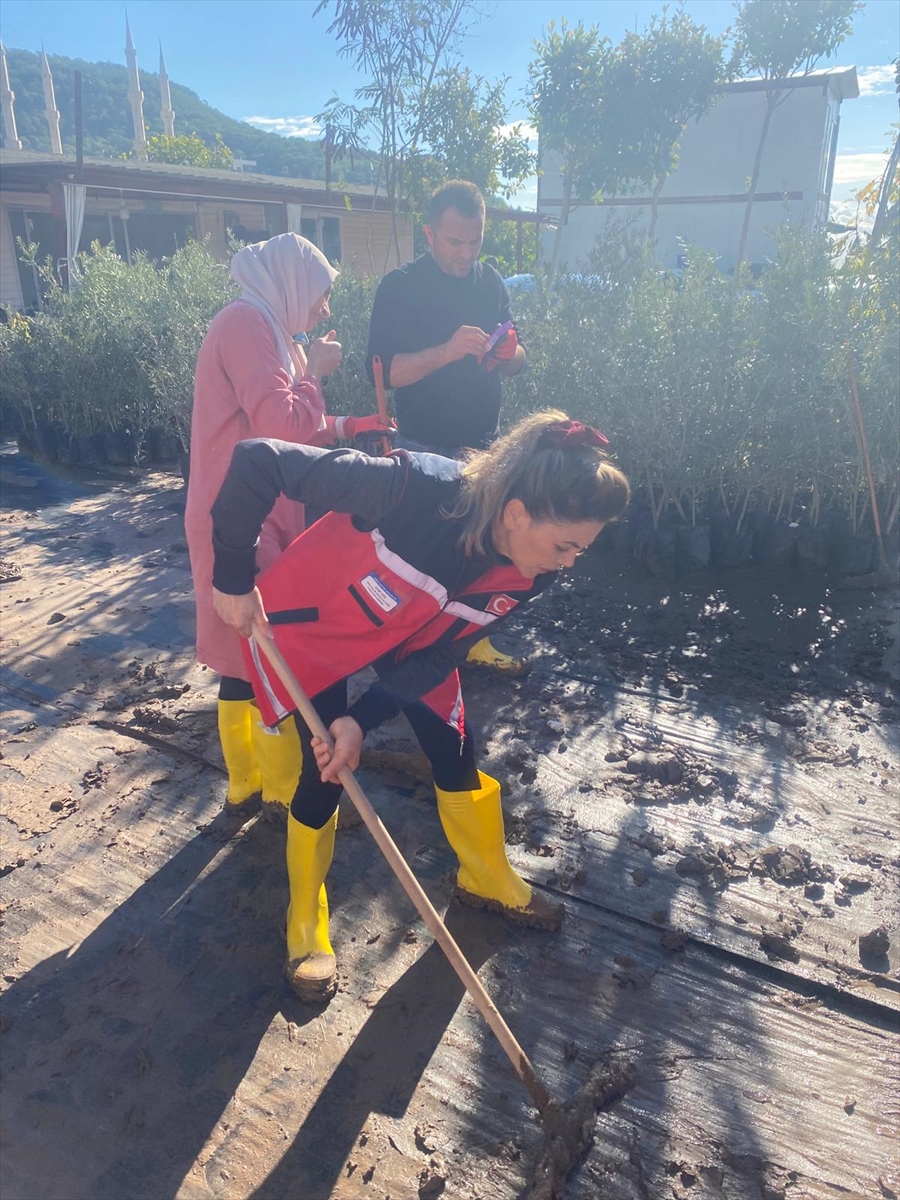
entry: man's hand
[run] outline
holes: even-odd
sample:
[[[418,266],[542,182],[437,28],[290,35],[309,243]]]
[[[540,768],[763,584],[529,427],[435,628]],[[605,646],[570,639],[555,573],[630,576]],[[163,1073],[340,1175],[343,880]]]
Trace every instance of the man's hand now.
[[[364,734],[362,729],[352,717],[344,716],[336,719],[329,727],[329,732],[334,743],[333,748],[317,737],[312,737],[312,746],[322,781],[326,783],[339,783],[339,773],[345,765],[352,770],[358,768]]]
[[[462,325],[458,328],[449,341],[445,343],[443,347],[445,360],[448,364],[460,360],[469,355],[473,355],[480,360],[486,349],[489,337],[480,327]]]
[[[515,330],[511,329],[501,338],[486,357],[484,362],[485,370],[490,371],[496,368],[499,364],[512,361],[515,357],[519,344]]]
[[[213,587],[213,601],[216,613],[229,626],[233,628],[245,638],[249,638],[254,634],[271,639],[274,635],[268,622],[259,590],[255,587],[252,592],[238,596],[224,594]]]
[[[336,330],[331,330],[325,337],[319,338],[312,342],[307,354],[308,372],[320,379],[325,377],[337,371],[341,364],[342,358],[342,346],[336,339]]]

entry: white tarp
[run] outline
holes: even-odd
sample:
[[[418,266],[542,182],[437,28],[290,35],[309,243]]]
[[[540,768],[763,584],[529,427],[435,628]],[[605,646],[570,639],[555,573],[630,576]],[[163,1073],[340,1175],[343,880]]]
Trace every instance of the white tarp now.
[[[83,228],[84,219],[86,188],[84,184],[64,183],[63,186],[66,229],[68,279],[70,286],[77,274],[76,258]]]
[[[301,234],[301,223],[302,205],[298,203],[286,202],[287,218],[287,231],[292,233]]]

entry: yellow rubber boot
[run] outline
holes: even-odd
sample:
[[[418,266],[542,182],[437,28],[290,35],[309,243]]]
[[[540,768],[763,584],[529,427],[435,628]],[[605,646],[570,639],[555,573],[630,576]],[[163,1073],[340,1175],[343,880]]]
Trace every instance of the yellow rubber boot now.
[[[262,780],[254,752],[252,730],[254,714],[259,715],[250,700],[218,700],[218,728],[223,755],[228,774],[228,788],[226,800],[226,811],[243,813],[254,807],[262,787]]]
[[[460,862],[457,880],[459,898],[466,904],[500,911],[514,921],[538,929],[557,929],[564,914],[564,907],[545,898],[515,872],[507,858],[499,782],[479,771],[481,787],[478,791],[448,792],[436,787],[438,810],[443,829]]]
[[[294,718],[289,716],[273,729],[265,726],[257,709],[253,726],[253,744],[256,758],[262,777],[262,806],[264,814],[279,820],[286,819],[298,784],[302,765],[302,749]]]
[[[332,997],[336,989],[336,960],[328,936],[328,906],[324,881],[332,861],[337,817],[336,812],[319,831],[305,826],[289,814],[287,822],[287,865],[290,889],[290,903],[287,914],[287,953],[285,975],[297,996],[306,1003],[324,1003]]]
[[[470,648],[466,658],[466,663],[487,667],[513,676],[517,676],[527,673],[528,665],[526,661],[507,654],[497,649],[486,636]]]

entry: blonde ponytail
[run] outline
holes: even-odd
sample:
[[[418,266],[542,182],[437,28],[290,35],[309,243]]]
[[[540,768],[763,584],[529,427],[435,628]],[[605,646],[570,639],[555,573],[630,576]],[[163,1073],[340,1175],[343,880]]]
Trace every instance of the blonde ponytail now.
[[[559,410],[543,410],[523,419],[487,450],[470,452],[462,471],[462,488],[457,503],[447,515],[464,522],[460,543],[466,554],[483,553],[491,528],[511,499],[520,499],[533,520],[561,522],[610,521],[621,515],[631,497],[627,478],[614,466],[602,448],[603,436],[572,421]]]

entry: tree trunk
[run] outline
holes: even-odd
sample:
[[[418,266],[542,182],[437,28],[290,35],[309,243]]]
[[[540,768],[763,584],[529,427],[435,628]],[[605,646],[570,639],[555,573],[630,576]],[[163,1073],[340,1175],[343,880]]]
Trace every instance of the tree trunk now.
[[[572,186],[570,178],[566,176],[563,183],[563,196],[560,217],[555,236],[551,262],[551,271],[554,275],[557,270],[561,240],[562,229],[568,220]]]
[[[756,189],[761,169],[762,159],[775,106],[773,99],[774,93],[766,93],[766,99],[767,107],[754,162],[735,266],[735,277],[744,260],[749,233],[750,221]]]
[[[648,232],[648,241],[652,243],[655,239],[658,217],[658,200],[663,187],[667,179],[667,174],[663,174],[658,180],[656,184],[652,195],[651,216],[651,220]]]

